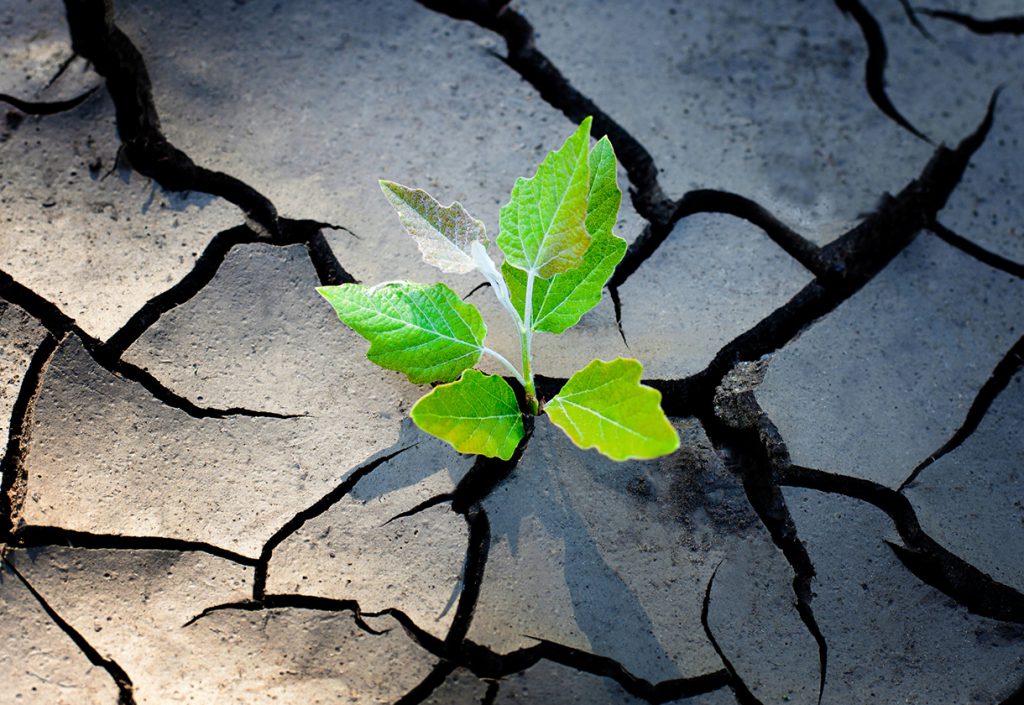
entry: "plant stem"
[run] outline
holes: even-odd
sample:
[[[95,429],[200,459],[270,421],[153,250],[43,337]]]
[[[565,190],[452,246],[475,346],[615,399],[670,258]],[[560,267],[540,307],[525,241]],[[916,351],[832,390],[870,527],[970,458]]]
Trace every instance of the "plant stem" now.
[[[510,361],[498,352],[485,346],[483,348],[483,352],[489,354],[509,370],[521,385],[525,388],[526,384],[524,377]]]
[[[537,415],[539,411],[539,404],[537,398],[532,369],[532,303],[535,275],[534,271],[528,271],[524,305],[524,314],[520,332],[521,353],[523,373],[525,380],[523,384],[526,395],[526,399],[532,414]]]

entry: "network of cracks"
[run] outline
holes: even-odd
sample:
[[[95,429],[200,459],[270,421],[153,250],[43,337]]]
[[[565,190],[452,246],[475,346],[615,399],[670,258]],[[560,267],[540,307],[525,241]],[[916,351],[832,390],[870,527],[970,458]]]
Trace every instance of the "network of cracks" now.
[[[863,100],[928,154],[907,183],[826,243],[803,235],[755,199],[720,189],[689,190],[675,201],[666,195],[652,152],[542,54],[532,23],[504,2],[421,0],[446,23],[468,22],[505,42],[502,71],[515,73],[552,109],[575,123],[593,115],[595,136],[609,135],[626,174],[638,231],[608,287],[607,326],[585,334],[629,350],[664,347],[651,380],[684,441],[681,453],[654,463],[607,463],[560,440],[539,417],[511,461],[460,457],[403,422],[413,392],[384,373],[369,373],[359,341],[324,322],[316,302],[297,299],[316,285],[357,281],[345,251],[367,237],[337,223],[282,217],[275,203],[243,179],[207,168],[164,136],[145,58],[108,0],[65,0],[70,46],[47,62],[55,86],[76,66],[96,84],[62,101],[9,95],[6,142],[32,122],[72,115],[109,95],[120,139],[110,180],[119,169],[149,178],[167,194],[212,195],[242,210],[246,223],[216,232],[179,281],[154,296],[112,331],[96,332],[13,274],[0,271],[1,322],[25,360],[12,399],[0,505],[4,600],[32,603],[87,661],[89,702],[174,702],[189,698],[191,683],[235,683],[227,701],[278,697],[385,702],[648,702],[711,703],[948,701],[1010,703],[1024,702],[1024,579],[1004,557],[1020,548],[1019,472],[1024,340],[1019,336],[1022,264],[950,228],[941,215],[1001,120],[1001,88],[993,85],[985,113],[953,146],[937,145],[900,111],[887,93],[888,48],[882,25],[865,3],[835,0],[835,22],[852,22],[864,41]],[[676,243],[727,222],[739,238],[760,237],[754,266],[788,277],[766,312],[745,312],[699,362],[678,363],[670,332],[648,344],[643,334],[660,321],[643,300],[659,282],[675,287]],[[813,377],[817,363],[852,389],[934,374],[941,413],[960,413],[955,424],[918,433],[905,456],[890,462],[858,430],[897,422],[883,411],[857,409],[857,391],[815,408],[817,389],[795,394],[791,385]],[[861,360],[866,369],[890,356],[896,377],[863,375],[842,348],[886,333],[835,331],[863,324],[879,309],[902,308],[907,291],[947,307],[972,294],[999,302],[981,322],[912,311],[892,320],[912,352],[882,350]],[[208,391],[209,371],[189,370],[166,346],[199,347],[219,329],[237,340],[220,353],[224,379],[269,377],[248,390]],[[1022,20],[899,6],[909,25],[929,42],[931,23],[949,23],[975,35],[1018,36]],[[66,661],[17,650],[6,658],[76,702]],[[929,336],[959,340],[952,353],[968,360],[947,374],[924,369]],[[299,339],[314,349],[268,374],[266,336]],[[870,674],[878,654],[905,657],[906,684]],[[252,470],[252,478],[181,473],[182,465],[218,468]],[[257,484],[262,500],[232,504],[235,482]],[[169,664],[175,652],[200,653],[207,672]],[[262,390],[282,384],[309,388],[282,403]],[[164,483],[181,483],[189,503],[169,507]],[[980,336],[1001,349],[991,363],[970,341]],[[541,397],[553,395],[565,377],[542,377]],[[729,289],[707,293],[729,311]],[[299,511],[280,509],[282,495],[303,503]],[[233,359],[251,348],[255,367]],[[115,466],[111,481],[91,471]],[[852,413],[872,420],[842,426]],[[987,490],[958,494],[966,483]]]

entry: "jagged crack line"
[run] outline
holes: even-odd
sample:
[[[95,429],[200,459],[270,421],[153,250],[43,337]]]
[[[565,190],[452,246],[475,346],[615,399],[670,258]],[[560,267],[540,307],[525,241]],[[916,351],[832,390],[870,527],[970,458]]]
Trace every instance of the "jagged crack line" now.
[[[479,504],[475,504],[463,513],[468,527],[468,546],[462,573],[462,589],[451,625],[445,639],[445,645],[449,648],[464,641],[471,625],[477,603],[481,592],[486,565],[489,554],[491,537],[489,520],[485,511]]]
[[[358,467],[346,476],[344,480],[332,490],[311,505],[296,514],[271,536],[261,549],[254,574],[253,599],[260,602],[265,596],[269,563],[275,548],[297,531],[308,521],[324,513],[351,491],[359,481],[367,476],[380,466],[415,446],[414,444],[388,454],[380,456]]]
[[[656,704],[702,695],[729,686],[729,673],[724,669],[692,677],[667,680],[655,684],[634,675],[620,663],[614,659],[535,637],[538,642],[537,653],[541,659],[560,664],[577,670],[613,680],[630,694]]]
[[[418,684],[396,701],[393,705],[418,705],[428,698],[444,683],[457,667],[454,663],[442,660],[434,666],[430,673]]]
[[[56,338],[60,339],[75,328],[75,322],[54,304],[14,279],[9,273],[0,270],[0,297],[20,307],[37,320]]]
[[[69,111],[86,101],[99,87],[94,87],[79,95],[67,100],[47,102],[36,102],[23,100],[7,94],[0,93],[0,102],[5,102],[22,112],[30,115],[43,116]]]
[[[306,417],[306,414],[292,414],[248,409],[240,407],[218,408],[198,406],[190,400],[172,391],[147,371],[123,360],[109,361],[94,349],[89,351],[97,362],[110,371],[122,377],[138,384],[164,405],[174,408],[196,419],[239,417],[282,419],[292,419]],[[86,349],[90,347],[86,341]]]
[[[594,117],[593,129],[596,139],[606,134],[615,146],[617,156],[626,170],[632,185],[631,193],[636,211],[651,222],[664,222],[671,212],[672,202],[665,195],[658,181],[658,170],[650,153],[642,144],[591,100],[576,89],[551,61],[535,47],[533,28],[529,21],[501,0],[477,2],[453,2],[446,0],[418,0],[425,7],[457,19],[471,21],[502,36],[506,44],[507,54],[504,61],[539,92],[542,99],[577,124],[590,115]]]
[[[710,601],[714,580],[717,574],[718,566],[710,577],[703,599],[701,615],[701,623],[706,636],[723,664],[730,677],[729,684],[735,695],[738,703],[742,705],[763,705],[753,694],[739,676],[734,666],[726,656],[710,628],[709,615]]]
[[[212,281],[228,254],[236,245],[260,242],[262,238],[247,227],[240,226],[216,234],[209,242],[195,262],[191,270],[176,284],[147,301],[130,319],[103,344],[104,353],[117,359],[166,313],[190,300]]]
[[[885,72],[888,56],[884,35],[878,22],[859,0],[835,0],[835,4],[844,14],[852,17],[859,27],[867,47],[868,55],[865,65],[865,80],[868,94],[882,113],[915,136],[927,142],[932,142],[900,114],[891,101],[885,90]]]
[[[77,53],[72,52],[66,59],[62,61],[57,70],[47,83],[43,90],[48,89],[54,85],[67,70],[75,59],[77,58]]]
[[[644,380],[663,393],[662,405],[668,415],[681,416],[710,413],[713,394],[721,380],[739,361],[755,360],[782,347],[808,326],[833,310],[863,287],[912,241],[917,233],[931,224],[959,182],[971,158],[984,142],[992,126],[999,92],[995,91],[980,126],[952,149],[940,145],[919,175],[894,197],[889,197],[866,219],[820,251],[823,264],[828,273],[808,284],[789,301],[723,347],[704,370],[686,378],[666,380]]]
[[[912,505],[904,495],[889,487],[867,480],[799,466],[790,466],[778,470],[779,484],[786,486],[801,487],[846,496],[866,502],[883,511],[891,519],[905,546],[889,544],[903,564],[922,581],[947,595],[974,614],[1002,621],[1024,624],[1024,595],[1012,587],[1002,584],[944,548],[923,531]]]
[[[702,422],[712,443],[718,448],[727,447],[737,460],[741,473],[741,481],[750,504],[793,571],[792,587],[798,615],[817,645],[819,661],[819,704],[823,696],[827,675],[828,645],[814,615],[812,607],[812,582],[816,573],[812,560],[800,538],[784,497],[775,480],[773,463],[767,447],[760,441],[760,434],[757,428],[732,429],[721,423],[717,418],[702,417]],[[762,421],[769,423],[767,417],[762,414]]]
[[[186,552],[199,552],[227,560],[243,566],[256,566],[257,559],[217,546],[203,542],[169,537],[153,536],[133,536],[85,532],[53,526],[32,525],[19,527],[12,535],[12,545],[19,548],[33,548],[63,546],[85,549],[148,550]]]
[[[376,613],[364,613],[365,617],[386,615],[394,618],[417,644],[439,658],[450,660],[468,669],[480,678],[499,679],[528,669],[543,660],[567,666],[582,672],[615,680],[626,692],[656,704],[712,692],[730,685],[730,674],[724,669],[691,678],[674,679],[653,684],[630,673],[624,666],[613,659],[552,642],[541,640],[535,645],[501,655],[468,639],[454,645],[443,641],[419,628],[408,616],[399,610],[389,609]]]
[[[820,250],[815,244],[792,229],[758,203],[741,195],[717,189],[699,189],[685,193],[674,205],[668,220],[650,223],[630,245],[609,282],[609,288],[616,289],[626,282],[672,233],[676,223],[684,218],[700,213],[711,213],[729,215],[746,221],[763,231],[771,240],[817,278],[828,273],[827,264],[822,260]]]
[[[959,249],[969,255],[989,266],[1017,277],[1024,278],[1024,264],[1018,263],[1005,258],[982,247],[953,231],[940,223],[936,222],[928,226],[931,232],[948,244]]]
[[[213,614],[223,611],[264,611],[273,609],[290,608],[330,612],[351,612],[356,625],[363,631],[373,636],[385,635],[389,630],[376,630],[365,623],[360,606],[357,601],[295,594],[268,594],[259,599],[223,603],[206,608],[183,624],[181,628],[186,628]]]
[[[488,684],[487,689],[483,698],[481,701],[480,705],[493,705],[500,691],[500,683],[497,681],[493,681]]]
[[[112,659],[104,658],[88,641],[85,637],[60,616],[56,611],[11,562],[4,557],[3,561],[38,603],[50,618],[75,644],[91,663],[105,670],[115,683],[119,693],[118,705],[135,705],[132,681],[124,670],[117,662]]]
[[[618,287],[610,284],[609,283],[608,290],[613,306],[614,315],[618,332],[623,343],[628,349],[629,347],[624,331],[622,320],[622,307],[621,298]]]
[[[947,10],[926,8],[922,8],[917,11],[933,18],[954,22],[977,34],[987,35],[1002,34],[1020,35],[1024,34],[1024,15],[1011,16],[989,19],[979,19],[967,14]]]
[[[0,466],[0,546],[10,542],[25,490],[26,480],[25,457],[27,453],[33,404],[41,386],[41,380],[48,364],[59,344],[58,339],[48,334],[41,342],[32,357],[21,383],[18,394],[13,405],[9,426],[8,442]]]
[[[84,331],[55,305],[16,281],[9,275],[0,270],[0,297],[19,306],[36,319],[56,338],[63,339],[69,332],[78,337],[86,350],[97,364],[107,371],[138,384],[163,404],[179,410],[195,418],[224,418],[234,416],[286,419],[302,417],[306,414],[290,414],[233,407],[224,409],[202,407],[169,389],[146,370],[120,359],[120,353],[116,347],[110,348]]]
[[[346,271],[337,258],[323,234],[318,230],[305,244],[310,259],[322,286],[334,286],[349,283],[359,283],[350,273]]]
[[[911,5],[910,0],[899,0],[900,3],[908,20],[915,29],[924,37],[929,40],[934,41],[934,38],[920,20],[914,7]]]
[[[240,245],[267,242],[260,234],[243,225],[216,234],[207,245],[190,270],[178,283],[149,300],[114,334],[102,346],[104,356],[117,359],[165,314],[195,297],[213,280],[231,250]],[[282,219],[278,222],[284,235],[272,244],[282,246],[301,244],[305,245],[321,285],[355,283],[355,279],[341,266],[321,232],[322,227],[341,228],[314,221]]]
[[[1024,366],[1024,336],[1022,336],[999,362],[974,399],[962,424],[942,446],[914,468],[898,489],[902,491],[916,480],[922,471],[944,456],[958,448],[976,430],[995,400],[1007,386],[1011,380]]]
[[[403,511],[393,516],[383,523],[381,527],[388,525],[395,521],[415,515],[433,507],[452,501],[454,497],[454,493],[445,493],[428,498],[411,508]]]
[[[115,106],[117,126],[126,155],[137,172],[155,180],[166,189],[173,191],[198,191],[223,198],[241,208],[248,217],[274,236],[279,234],[276,207],[255,189],[232,176],[198,166],[183,152],[172,145],[162,133],[152,93],[152,84],[141,53],[115,23],[112,0],[65,0],[65,8],[74,52],[91,62],[97,72],[106,79],[106,85]]]

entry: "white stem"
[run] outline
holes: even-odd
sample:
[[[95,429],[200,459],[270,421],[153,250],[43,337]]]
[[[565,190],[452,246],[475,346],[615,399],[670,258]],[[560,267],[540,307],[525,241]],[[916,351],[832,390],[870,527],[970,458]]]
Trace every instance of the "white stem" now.
[[[521,330],[523,324],[518,312],[512,302],[508,288],[494,262],[487,253],[483,245],[475,241],[471,246],[471,254],[478,270],[482,273],[490,285],[496,297],[512,318],[517,328]]]
[[[509,370],[521,385],[525,386],[525,381],[522,375],[509,360],[496,351],[485,346],[483,348],[483,352],[492,356]]]

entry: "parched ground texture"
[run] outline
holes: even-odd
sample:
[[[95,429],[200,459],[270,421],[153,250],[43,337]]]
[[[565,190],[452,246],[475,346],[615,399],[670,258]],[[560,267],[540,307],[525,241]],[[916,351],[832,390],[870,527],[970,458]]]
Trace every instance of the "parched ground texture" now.
[[[934,7],[893,0],[644,1],[468,0],[294,1],[3,0],[0,12],[0,421],[4,430],[0,511],[0,704],[436,703],[1013,705],[1024,702],[1024,19],[1016,0],[935,0]],[[319,284],[435,279],[379,192],[376,180],[388,177],[461,202],[493,232],[510,188],[589,115],[616,148],[625,195],[617,231],[630,245],[602,303],[563,337],[537,340],[545,394],[594,357],[637,356],[683,441],[679,452],[656,461],[615,463],[576,448],[541,416],[511,462],[463,457],[410,424],[407,411],[423,390],[365,360],[365,342],[341,325],[312,289]],[[488,344],[514,358],[513,332],[493,325]],[[445,279],[467,297],[479,281]],[[482,292],[471,299],[497,320]]]

